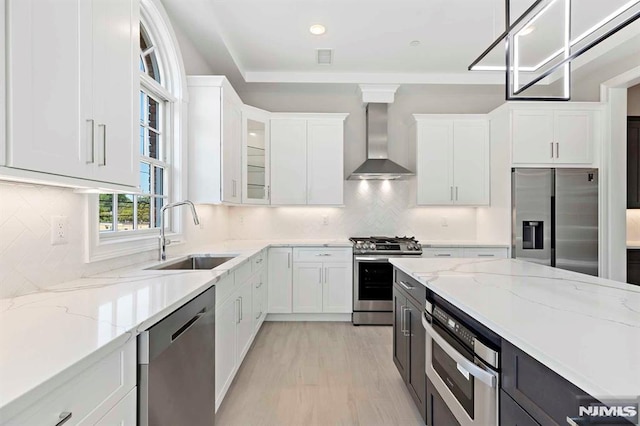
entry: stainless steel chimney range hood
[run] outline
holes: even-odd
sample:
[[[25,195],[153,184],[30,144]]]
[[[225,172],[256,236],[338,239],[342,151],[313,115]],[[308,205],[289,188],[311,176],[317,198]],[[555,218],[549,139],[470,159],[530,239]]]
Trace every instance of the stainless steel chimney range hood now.
[[[366,138],[367,160],[354,171],[348,178],[348,180],[391,180],[404,179],[414,175],[414,173],[389,159],[388,153],[387,113],[388,103],[368,103],[366,109]]]

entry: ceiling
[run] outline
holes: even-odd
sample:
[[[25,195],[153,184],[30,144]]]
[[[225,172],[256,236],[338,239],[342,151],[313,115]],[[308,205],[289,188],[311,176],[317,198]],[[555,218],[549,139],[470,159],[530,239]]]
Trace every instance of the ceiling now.
[[[417,84],[504,84],[504,74],[500,72],[468,72],[467,67],[504,29],[504,0],[162,0],[172,21],[191,41],[208,62],[240,75],[245,82],[298,83],[384,83]],[[316,64],[316,49],[329,48],[333,50],[333,63],[329,66]],[[580,16],[598,16],[602,0],[581,0],[582,9],[588,3],[593,4],[593,13],[582,12]],[[535,0],[511,0],[512,8],[518,15]],[[309,25],[322,23],[328,31],[321,37],[310,34]],[[542,57],[551,49],[547,49],[535,55]],[[608,4],[619,3],[626,0],[611,0]],[[420,41],[417,46],[410,46],[411,41]],[[533,33],[531,40],[541,38]]]

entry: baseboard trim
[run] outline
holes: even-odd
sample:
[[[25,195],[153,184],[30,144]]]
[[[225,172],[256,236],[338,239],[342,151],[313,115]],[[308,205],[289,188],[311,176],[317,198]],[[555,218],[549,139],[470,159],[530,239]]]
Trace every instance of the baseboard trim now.
[[[291,314],[268,314],[265,321],[290,321],[288,322],[297,321],[314,321],[319,322],[323,321],[328,322],[352,322],[352,313],[311,313],[309,314],[293,313]]]

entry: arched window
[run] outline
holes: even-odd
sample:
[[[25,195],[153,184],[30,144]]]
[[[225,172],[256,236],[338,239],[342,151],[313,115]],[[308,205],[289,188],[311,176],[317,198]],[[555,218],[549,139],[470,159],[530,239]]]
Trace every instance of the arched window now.
[[[185,178],[174,172],[185,168],[176,161],[185,161],[184,149],[181,145],[183,102],[182,98],[186,85],[182,61],[176,41],[165,13],[159,1],[141,0],[140,20],[139,55],[137,66],[139,73],[139,108],[140,120],[137,146],[140,166],[139,176],[140,194],[100,194],[89,199],[89,213],[90,237],[86,256],[88,261],[99,260],[136,253],[156,247],[161,207],[172,200],[183,197]],[[180,218],[168,217],[166,222],[170,232],[180,233]]]

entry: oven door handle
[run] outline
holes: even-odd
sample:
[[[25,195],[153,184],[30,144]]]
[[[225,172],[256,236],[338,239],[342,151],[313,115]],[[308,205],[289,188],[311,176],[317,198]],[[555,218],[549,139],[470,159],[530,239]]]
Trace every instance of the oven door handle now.
[[[491,372],[483,369],[470,361],[461,354],[443,338],[436,331],[427,321],[423,314],[422,319],[423,325],[427,333],[442,349],[445,353],[451,357],[458,365],[491,388],[495,388],[497,384],[497,373]]]

